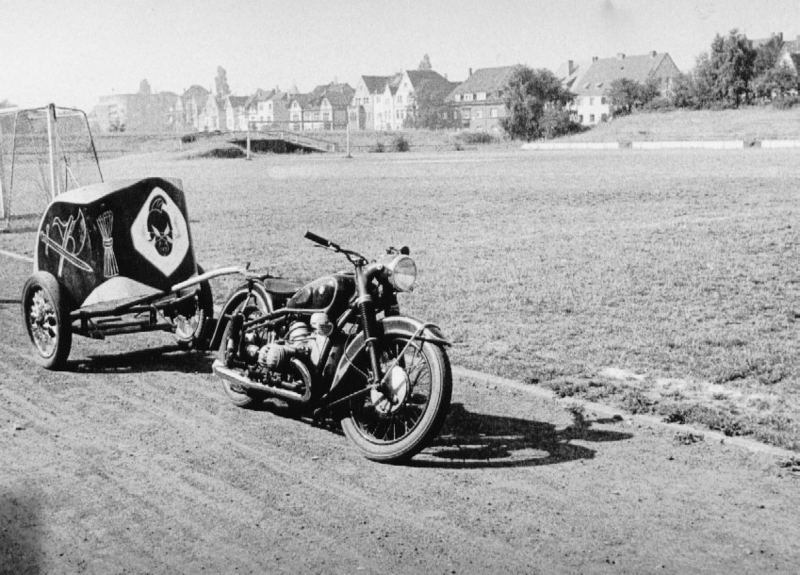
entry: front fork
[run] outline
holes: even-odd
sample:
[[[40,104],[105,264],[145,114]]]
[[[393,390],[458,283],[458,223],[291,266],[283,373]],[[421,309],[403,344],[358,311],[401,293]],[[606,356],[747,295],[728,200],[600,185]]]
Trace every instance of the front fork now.
[[[361,326],[363,331],[373,377],[371,385],[379,385],[383,379],[380,363],[380,355],[381,351],[379,343],[380,330],[376,317],[375,303],[368,289],[368,275],[363,266],[359,265],[355,270],[355,274],[357,294],[357,305]]]

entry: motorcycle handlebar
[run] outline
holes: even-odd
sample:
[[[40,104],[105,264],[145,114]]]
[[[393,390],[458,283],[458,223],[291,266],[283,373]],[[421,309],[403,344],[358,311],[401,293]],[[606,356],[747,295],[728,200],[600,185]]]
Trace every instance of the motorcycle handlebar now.
[[[338,250],[341,248],[336,244],[320,236],[309,231],[306,231],[304,237],[324,247]]]

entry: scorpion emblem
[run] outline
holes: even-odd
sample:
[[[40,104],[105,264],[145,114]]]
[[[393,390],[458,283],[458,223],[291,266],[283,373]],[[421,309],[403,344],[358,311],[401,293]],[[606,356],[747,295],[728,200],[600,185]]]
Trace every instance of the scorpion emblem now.
[[[174,236],[172,224],[168,213],[163,208],[166,201],[160,196],[156,196],[150,204],[147,220],[147,230],[149,237],[149,241],[153,242],[156,250],[159,255],[166,257],[172,252]]]

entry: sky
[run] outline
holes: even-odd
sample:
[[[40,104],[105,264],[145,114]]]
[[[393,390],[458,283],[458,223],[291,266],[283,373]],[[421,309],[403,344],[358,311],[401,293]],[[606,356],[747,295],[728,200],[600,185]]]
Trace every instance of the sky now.
[[[780,31],[787,40],[800,36],[800,0],[268,0],[0,0],[0,97],[24,108],[54,103],[90,111],[101,95],[137,92],[141,79],[147,79],[153,91],[181,92],[195,83],[212,89],[218,65],[225,68],[232,93],[245,96],[260,88],[296,88],[304,92],[331,81],[348,82],[354,87],[361,75],[386,75],[417,67],[424,54],[428,54],[434,69],[456,82],[466,79],[469,69],[519,64],[555,70],[562,62],[652,51],[668,52],[682,72],[691,70],[698,55],[708,49],[714,36],[736,28],[751,38],[763,38]]]

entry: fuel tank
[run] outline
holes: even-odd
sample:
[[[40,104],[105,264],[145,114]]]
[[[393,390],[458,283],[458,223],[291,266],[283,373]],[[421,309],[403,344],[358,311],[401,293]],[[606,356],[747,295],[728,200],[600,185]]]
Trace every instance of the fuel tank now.
[[[355,291],[355,283],[353,274],[339,273],[321,277],[307,284],[301,288],[287,301],[286,308],[301,309],[308,311],[318,311],[327,313],[331,317],[336,317],[346,309],[349,301]]]

